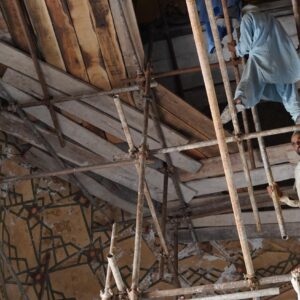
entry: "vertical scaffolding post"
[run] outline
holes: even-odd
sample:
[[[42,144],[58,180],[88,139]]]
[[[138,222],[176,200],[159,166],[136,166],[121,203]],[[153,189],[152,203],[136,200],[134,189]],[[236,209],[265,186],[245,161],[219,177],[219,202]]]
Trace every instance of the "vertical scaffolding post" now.
[[[227,1],[225,0],[221,0],[222,4],[223,11],[226,28],[227,32],[228,40],[229,43],[233,43],[234,41],[231,29],[231,24],[227,7]],[[232,64],[236,83],[237,85],[240,81],[240,74],[238,64],[236,64],[237,57],[236,56],[235,51],[231,51]],[[253,150],[252,141],[251,140],[247,140],[247,145],[251,169],[255,169],[255,162]],[[246,111],[242,111],[242,116],[244,128],[245,133],[249,133],[249,125],[248,123]]]
[[[297,31],[298,36],[298,40],[299,44],[298,47],[300,50],[300,21],[299,8],[300,4],[299,0],[292,0],[293,11],[295,19]]]
[[[139,166],[138,179],[139,177],[138,194],[137,206],[136,223],[135,235],[134,248],[133,267],[132,274],[132,281],[131,290],[129,296],[131,300],[138,300],[138,290],[140,270],[141,254],[142,232],[143,215],[144,203],[144,198],[145,176],[145,162],[146,158],[147,136],[148,127],[149,107],[149,97],[144,97],[145,100],[144,105],[144,112],[143,135],[142,142],[140,147],[139,156]]]
[[[273,176],[265,146],[264,140],[262,137],[258,137],[258,141],[260,149],[262,159],[267,179],[269,186],[271,186],[273,192],[272,193],[272,198],[279,227],[280,232],[282,239],[288,239],[288,236],[286,232],[285,227],[284,221],[280,204],[280,197],[279,197],[277,188]],[[261,131],[261,126],[256,107],[252,107],[254,108],[251,108],[256,131],[258,132]]]
[[[227,69],[223,55],[221,43],[219,36],[216,22],[211,1],[209,0],[205,0],[207,10],[213,35],[216,51],[220,67],[220,69],[224,85],[226,95],[233,123],[235,135],[240,135],[241,133],[237,117],[234,106],[233,96],[232,93],[228,74]],[[257,230],[259,233],[261,230],[261,223],[257,206],[254,194],[251,177],[246,158],[245,153],[244,145],[242,141],[240,141],[237,143],[240,156],[246,181],[249,195]]]
[[[205,85],[211,110],[212,116],[217,138],[226,179],[235,219],[237,229],[243,255],[247,273],[247,277],[250,283],[254,283],[255,274],[246,234],[245,228],[242,219],[242,215],[237,193],[233,180],[233,173],[231,164],[227,145],[225,141],[225,136],[220,117],[220,113],[211,72],[205,47],[204,37],[200,23],[195,0],[186,0],[189,15],[197,51],[203,75]]]
[[[147,182],[145,182],[144,191],[148,206],[150,210],[151,215],[153,219],[154,225],[157,231],[157,233],[159,237],[161,245],[166,256],[170,255],[169,254],[169,253],[165,239],[160,225],[151,196],[150,191],[148,187]],[[129,147],[129,152],[134,155],[135,149],[136,151],[133,140],[131,136],[129,128],[120,99],[118,96],[114,96],[114,102],[120,119],[125,136],[127,142]],[[135,164],[138,174],[139,172],[139,164]]]

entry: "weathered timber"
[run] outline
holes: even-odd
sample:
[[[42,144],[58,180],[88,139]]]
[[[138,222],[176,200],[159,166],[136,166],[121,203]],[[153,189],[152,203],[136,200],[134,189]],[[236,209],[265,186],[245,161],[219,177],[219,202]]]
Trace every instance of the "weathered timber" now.
[[[124,139],[124,135],[120,121],[116,118],[109,116],[112,114],[116,113],[112,106],[112,102],[110,98],[109,100],[102,103],[96,101],[95,105],[96,107],[80,102],[72,101],[54,104],[55,106],[72,115],[108,133],[121,139]],[[38,82],[31,78],[9,68],[2,77],[3,81],[39,99],[42,99],[42,95],[40,86]],[[179,168],[192,172],[196,172],[200,168],[201,164],[181,153],[172,153],[172,157],[174,161],[174,165]],[[159,147],[160,144],[156,141],[157,136],[156,132],[154,133],[152,121],[150,121],[151,131],[156,139],[149,137],[148,144],[151,148]],[[140,131],[133,128],[131,128],[131,134],[136,145],[140,144],[141,136]],[[128,107],[129,112],[132,111],[130,115],[131,119],[131,124],[137,117],[141,117],[140,113],[132,108]],[[110,114],[107,109],[105,113],[95,108],[102,109],[105,107],[110,107]],[[57,95],[60,93],[51,88],[50,93]],[[140,123],[134,123],[134,124],[137,129]],[[160,154],[159,158],[164,159],[164,156]],[[137,119],[142,122],[141,118]]]
[[[57,40],[61,49],[65,65],[68,72],[73,75],[83,80],[88,81],[88,77],[86,71],[84,63],[78,42],[66,2],[61,0],[54,1],[50,0],[45,0],[52,22],[54,30],[56,34]]]
[[[238,237],[235,226],[228,226],[226,227],[218,227],[210,228],[212,227],[204,228],[197,228],[196,230],[199,242],[211,241],[226,240],[238,240]],[[255,229],[255,225],[245,225],[245,227],[248,239],[265,238],[277,239],[281,239],[281,236],[278,227],[275,222],[274,224],[262,224],[262,231],[258,233]],[[295,223],[286,223],[286,230],[290,238],[291,237],[300,237],[300,226],[299,221]],[[189,243],[192,241],[188,228],[183,230],[179,230],[178,234],[180,243]]]
[[[127,201],[120,195],[116,191],[118,187],[110,189],[99,183],[94,179],[84,174],[77,174],[76,176],[81,183],[85,186],[89,193],[102,200],[110,204],[134,215],[136,209],[136,205]],[[26,161],[30,163],[34,166],[39,168],[45,171],[53,171],[55,166],[53,158],[49,155],[42,151],[36,148],[33,148],[28,151],[25,156]],[[61,176],[62,179],[68,181],[68,176]]]
[[[0,3],[1,10],[9,30],[10,34],[15,45],[19,48],[27,52],[29,52],[28,46],[25,38],[21,23],[17,16],[17,12],[15,7],[13,1],[9,0],[2,0]]]
[[[91,9],[88,1],[84,0],[68,0],[67,2],[72,20],[85,64],[89,80],[90,83],[101,89],[105,90],[109,90],[111,87],[103,58],[97,38],[96,31],[90,15],[91,13]]]
[[[52,24],[45,2],[43,1],[26,0],[25,3],[36,37],[39,48],[45,60],[50,64],[62,70],[65,70],[65,66],[61,52],[58,44]]]
[[[221,159],[218,155],[218,157],[209,158],[201,160],[202,166],[200,170],[196,173],[192,174],[181,174],[180,179],[185,182],[193,180],[224,175],[224,171],[222,165]],[[267,148],[267,153],[269,158],[272,165],[279,164],[295,160],[294,150],[292,148],[290,144],[281,144],[283,145],[272,146]],[[234,172],[241,171],[242,167],[241,161],[238,152],[230,155],[231,160]],[[263,166],[259,151],[255,149],[254,154],[256,167],[261,167]],[[246,156],[248,159],[248,152]]]
[[[192,181],[187,183],[187,187],[188,186],[196,190],[198,196],[218,192],[227,191],[227,186],[226,181],[224,176],[220,176],[222,177],[208,178]],[[276,182],[294,178],[294,167],[289,163],[284,163],[286,164],[276,165],[272,166],[272,171]],[[264,184],[268,183],[265,173],[264,168],[259,168],[251,171],[252,184],[255,186]],[[245,178],[243,172],[233,173],[233,179],[235,184],[237,188],[243,188],[247,186]]]
[[[195,227],[220,227],[233,226],[235,225],[234,218],[233,214],[224,214],[222,215],[213,215],[201,218],[194,218],[193,221]],[[286,209],[282,211],[286,223],[295,223],[299,221],[300,213],[298,209]],[[260,211],[261,224],[277,224],[276,216],[274,211]],[[255,225],[255,221],[253,217],[253,213],[245,212],[243,214],[243,221],[245,225]]]

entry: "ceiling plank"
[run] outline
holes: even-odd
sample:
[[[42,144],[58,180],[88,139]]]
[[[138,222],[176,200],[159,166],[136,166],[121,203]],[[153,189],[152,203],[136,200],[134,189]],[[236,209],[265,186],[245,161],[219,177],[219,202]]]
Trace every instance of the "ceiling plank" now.
[[[197,191],[197,196],[203,195],[225,191],[228,191],[227,184],[224,176],[220,176],[220,177],[200,179],[201,180],[195,180],[187,183],[187,185]],[[277,182],[294,178],[294,166],[289,163],[284,163],[286,164],[275,165],[271,167],[275,182]],[[264,168],[259,168],[254,170],[250,170],[250,174],[252,179],[252,185],[256,186],[268,183],[266,177]],[[233,174],[233,177],[236,188],[244,188],[248,186],[245,179],[244,172],[237,172]]]
[[[222,241],[229,240],[233,241],[239,239],[237,233],[236,226],[229,226],[225,227],[218,227],[210,228],[212,227],[204,228],[197,228],[195,229],[197,236],[199,242],[214,241]],[[256,230],[255,225],[245,225],[246,234],[248,239],[266,238],[277,239],[281,239],[280,233],[277,224],[262,224],[262,231],[258,233]],[[300,222],[294,223],[286,223],[286,229],[289,237],[300,237]],[[191,243],[192,239],[189,230],[185,229],[183,230],[179,230],[178,235],[178,241],[181,243]]]
[[[28,46],[25,37],[20,20],[19,20],[17,12],[14,4],[13,1],[9,0],[1,0],[0,2],[0,6],[2,10],[3,15],[9,30],[10,34],[15,45],[19,48],[27,52],[29,52]]]
[[[188,181],[199,179],[224,175],[224,171],[221,159],[219,155],[218,157],[209,158],[201,160],[202,166],[200,170],[196,173],[192,174],[181,174],[180,179],[185,182]],[[292,157],[294,156],[293,160],[297,159],[296,154],[294,155],[294,151],[290,144],[283,144],[266,148],[269,159],[271,165],[279,164],[291,161]],[[233,172],[237,172],[243,170],[243,168],[240,157],[240,153],[235,153],[230,155],[231,165],[232,163]],[[254,152],[256,167],[262,167],[263,165],[259,150],[255,149]],[[246,153],[247,161],[248,159],[248,153]]]
[[[109,80],[104,61],[97,38],[96,30],[92,21],[91,16],[91,9],[88,1],[84,0],[67,0],[68,5],[70,13],[75,30],[81,50],[82,54],[84,60],[90,83],[99,88],[105,90],[110,90],[111,86]]]
[[[51,19],[48,12],[47,7],[44,1],[26,0],[25,3],[27,10],[29,16],[33,27],[39,48],[45,60],[50,64],[62,70],[65,70],[65,66],[64,62],[55,34],[52,24]]]
[[[61,109],[69,115],[70,114],[81,120],[117,137],[123,140],[125,140],[122,126],[119,120],[114,118],[107,114],[103,113],[99,110],[96,110],[93,106],[85,104],[84,102],[74,101],[54,104],[57,107]],[[2,78],[3,81],[14,87],[39,99],[43,98],[42,90],[38,82],[31,78],[11,69],[7,69]],[[171,154],[174,165],[175,166],[190,172],[197,172],[201,166],[201,164],[193,159],[185,155],[178,152]],[[131,133],[136,146],[140,144],[142,136],[141,132],[131,127]],[[160,144],[156,140],[149,136],[148,141],[150,148],[159,148]],[[53,89],[49,90],[55,94],[53,95],[59,95],[59,92]],[[139,113],[137,114],[141,116],[140,121],[140,129],[142,125],[142,115]],[[158,155],[159,159],[165,160],[164,155]],[[102,103],[98,102],[97,107],[103,108]],[[110,99],[112,108],[115,112],[115,107]],[[153,126],[152,121],[151,121],[149,126]],[[116,114],[115,118],[119,118]]]
[[[84,185],[89,193],[94,196],[112,205],[132,214],[134,217],[136,209],[136,205],[125,200],[115,191],[111,191],[102,185],[92,178],[84,174],[76,174],[77,179]],[[44,171],[55,171],[55,162],[53,158],[49,155],[39,149],[33,148],[26,153],[24,157],[31,165],[39,168]],[[68,176],[62,176],[61,178],[68,181]]]
[[[57,0],[58,1],[49,0],[45,0],[52,22],[53,27],[56,35],[57,40],[61,49],[67,71],[71,74],[83,80],[88,81],[88,77],[86,71],[80,48],[75,32],[69,12],[65,1]]]

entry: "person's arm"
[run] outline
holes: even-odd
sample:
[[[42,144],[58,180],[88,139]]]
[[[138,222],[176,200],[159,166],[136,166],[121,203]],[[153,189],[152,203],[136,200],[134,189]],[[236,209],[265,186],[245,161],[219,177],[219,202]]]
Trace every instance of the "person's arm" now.
[[[253,18],[251,14],[245,14],[242,19],[240,29],[240,38],[239,42],[235,48],[235,49],[237,56],[243,57],[249,53],[252,47],[253,41],[253,33],[254,35],[253,28]]]
[[[300,207],[300,203],[299,200],[295,199],[297,200],[292,199],[288,196],[283,194],[279,188],[277,184],[275,184],[274,187],[277,191],[277,193],[280,198],[279,197],[280,202],[284,203],[289,206],[292,207]],[[273,190],[271,186],[268,186],[267,189],[269,196],[272,197]],[[298,189],[297,190],[298,192]]]

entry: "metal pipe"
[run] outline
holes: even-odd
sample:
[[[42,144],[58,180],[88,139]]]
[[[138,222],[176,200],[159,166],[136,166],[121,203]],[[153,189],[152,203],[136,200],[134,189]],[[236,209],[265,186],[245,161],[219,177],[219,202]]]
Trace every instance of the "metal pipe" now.
[[[143,298],[157,298],[172,297],[182,295],[188,295],[222,291],[222,292],[236,289],[249,288],[249,282],[245,280],[240,280],[242,281],[237,281],[222,283],[209,284],[205,285],[176,289],[163,290],[159,290],[143,293]],[[262,278],[258,280],[258,285],[261,286],[272,284],[276,284],[290,282],[291,278],[290,274],[286,275],[281,275]]]
[[[225,142],[228,143],[239,142],[237,141],[252,139],[261,137],[287,133],[290,132],[300,130],[300,125],[295,125],[291,126],[273,129],[250,133],[248,134],[242,134],[241,136],[235,137],[236,136],[225,137]],[[153,149],[149,151],[152,155],[168,153],[185,151],[186,150],[190,150],[205,147],[218,145],[218,140],[216,139],[212,139],[214,140],[202,141],[199,142],[176,146],[157,149]]]
[[[227,1],[225,0],[221,0],[222,4],[224,18],[228,37],[228,42],[231,43],[234,41],[232,33],[230,19],[227,6]],[[231,53],[232,60],[231,60],[233,68],[235,79],[237,85],[240,81],[240,74],[239,70],[238,65],[233,62],[236,62],[237,58],[235,51],[229,49]],[[255,162],[252,144],[251,140],[247,140],[247,146],[249,154],[249,158],[251,167],[253,170],[255,167]],[[242,111],[242,116],[244,128],[245,133],[249,133],[249,125],[248,123],[246,111]]]
[[[132,273],[132,279],[131,290],[129,296],[131,300],[138,300],[138,291],[137,291],[139,283],[140,268],[141,256],[142,229],[143,218],[144,200],[145,175],[145,161],[146,157],[147,137],[148,126],[149,110],[149,100],[145,97],[144,108],[144,114],[143,133],[142,131],[143,136],[139,154],[139,170],[138,175],[139,179],[137,208],[136,221],[134,248],[133,266]]]
[[[155,227],[160,240],[161,245],[166,256],[170,255],[169,254],[169,253],[165,239],[155,210],[151,196],[150,191],[148,187],[147,182],[145,182],[144,192],[148,206],[150,210],[151,215],[153,219],[154,225]],[[126,118],[121,102],[120,98],[117,96],[114,97],[114,102],[124,131],[125,137],[129,147],[129,152],[133,153],[136,150],[134,144]],[[135,164],[138,174],[139,172],[139,165]]]
[[[214,40],[217,55],[220,66],[220,69],[224,85],[226,96],[228,103],[232,119],[234,130],[234,134],[238,135],[241,133],[235,109],[233,96],[232,93],[228,74],[225,62],[223,55],[223,52],[216,22],[215,18],[212,4],[210,0],[205,0],[206,7]],[[254,192],[252,184],[252,181],[247,161],[243,142],[238,142],[237,144],[244,172],[251,205],[256,225],[256,228],[259,233],[261,230],[261,223],[257,206],[256,201],[254,196]],[[224,6],[226,10],[227,8],[226,2]],[[230,30],[230,27],[226,30]],[[224,3],[224,0],[221,2]]]
[[[44,98],[43,99],[44,104],[48,107],[54,126],[55,130],[60,142],[62,148],[65,144],[59,123],[58,119],[53,106],[50,100],[50,96],[48,92],[46,81],[38,59],[36,46],[34,42],[27,22],[21,4],[18,0],[14,0],[13,2],[20,22],[23,29],[25,38],[27,42],[33,63],[41,86]]]
[[[123,166],[128,166],[136,163],[138,161],[135,159],[128,159],[126,160],[122,160],[109,163],[101,164],[97,164],[80,167],[70,168],[66,168],[61,170],[48,172],[43,172],[35,174],[31,174],[22,176],[16,176],[0,178],[0,183],[8,183],[27,180],[31,180],[32,179],[45,177],[60,176],[64,175],[73,174],[90,171],[104,169],[113,168]],[[145,163],[151,163],[154,161],[150,161],[148,159]]]
[[[96,99],[100,101],[102,100],[103,101],[100,96],[113,95],[125,93],[137,91],[140,91],[141,87],[141,85],[131,85],[133,86],[118,88],[112,89],[108,91],[100,91],[89,94],[81,95],[63,96],[52,98],[51,101],[52,104],[70,101],[87,101],[91,99],[95,100]],[[32,102],[25,103],[18,106],[21,108],[25,108],[30,107],[39,106],[42,104],[36,101]],[[151,82],[149,87],[153,88],[158,86],[158,82]]]
[[[126,287],[124,283],[119,269],[116,262],[115,256],[111,254],[110,253],[107,257],[108,263],[112,273],[115,280],[115,281],[118,291],[122,293],[126,292]]]
[[[295,19],[296,26],[297,30],[298,38],[299,45],[298,46],[300,49],[300,24],[299,7],[300,5],[299,0],[292,0],[293,11]]]
[[[107,269],[105,284],[104,291],[100,293],[101,300],[107,300],[111,298],[113,294],[111,290],[112,272],[111,268],[109,263],[108,262]],[[116,240],[117,225],[115,222],[112,226],[111,237],[109,252],[109,254],[113,254]]]
[[[258,136],[258,141],[262,159],[265,171],[269,186],[273,187],[272,188],[272,198],[279,227],[282,239],[288,239],[288,236],[286,232],[285,227],[284,221],[280,204],[280,198],[278,194],[278,191],[276,187],[276,182],[275,184],[270,164],[269,159],[267,154],[265,144],[263,138],[259,137]],[[256,131],[261,131],[261,126],[256,107],[251,108],[255,127]]]
[[[253,298],[259,297],[272,296],[279,295],[280,293],[280,289],[278,288],[271,288],[267,289],[251,291],[250,291],[235,293],[222,295],[212,296],[204,296],[206,297],[187,299],[190,300],[229,300],[227,299],[233,300],[237,300]]]
[[[196,5],[195,0],[186,0],[189,15],[198,55],[202,71],[207,94],[217,138],[224,170],[235,219],[237,229],[240,241],[242,251],[247,272],[247,276],[249,280],[254,278],[255,274],[248,243],[245,228],[242,219],[241,210],[237,193],[233,179],[233,173],[231,164],[227,145],[225,141],[225,135],[220,116],[214,85],[206,51],[204,38],[199,19],[199,17]]]

